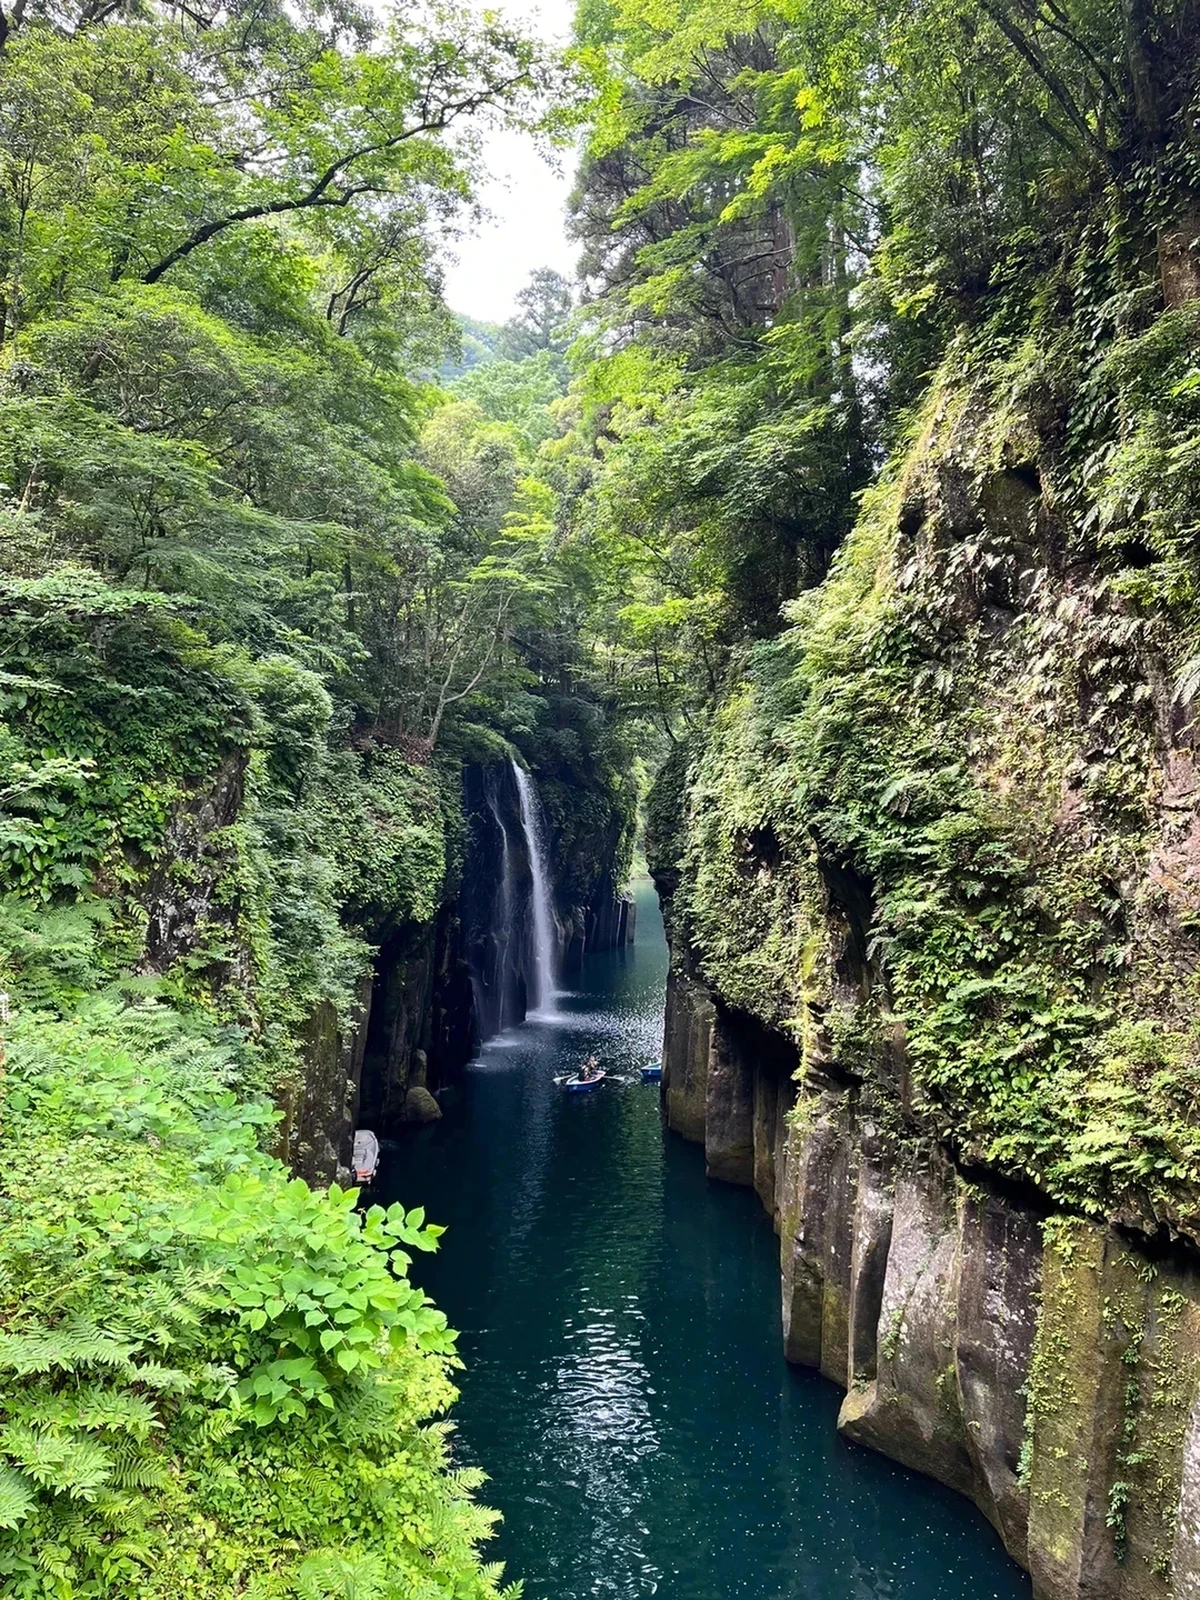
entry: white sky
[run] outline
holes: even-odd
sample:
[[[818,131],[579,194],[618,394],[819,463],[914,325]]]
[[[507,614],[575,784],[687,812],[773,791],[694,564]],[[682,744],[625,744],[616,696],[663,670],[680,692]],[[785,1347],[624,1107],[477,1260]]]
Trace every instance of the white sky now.
[[[549,165],[528,136],[507,132],[494,135],[486,153],[491,176],[481,189],[479,198],[489,215],[473,233],[458,241],[446,274],[446,300],[453,310],[485,321],[504,322],[513,314],[515,296],[534,269],[547,265],[572,278],[579,246],[568,242],[565,232],[565,208],[572,182],[573,153],[561,152],[559,172]],[[563,41],[569,35],[575,0],[538,0],[538,4],[502,7],[506,13],[519,14],[545,38]]]

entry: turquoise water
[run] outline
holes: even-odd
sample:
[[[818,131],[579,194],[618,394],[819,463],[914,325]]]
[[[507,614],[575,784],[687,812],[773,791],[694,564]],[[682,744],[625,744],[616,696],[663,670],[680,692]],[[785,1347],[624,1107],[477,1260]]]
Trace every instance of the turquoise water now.
[[[526,1582],[526,1600],[959,1600],[1028,1600],[1030,1588],[980,1514],[947,1490],[835,1436],[839,1391],[815,1374],[787,1367],[780,1353],[778,1253],[772,1228],[752,1194],[705,1181],[701,1152],[662,1130],[656,1085],[606,1083],[590,1095],[566,1096],[551,1081],[594,1048],[609,1067],[628,1072],[659,1053],[666,952],[653,895],[642,890],[635,949],[590,960],[577,993],[564,997],[560,1021],[529,1024],[486,1047],[438,1124],[406,1138],[380,1176],[380,1198],[422,1205],[449,1229],[439,1256],[418,1263],[423,1282],[462,1333],[463,1374],[456,1454],[490,1473],[484,1498],[505,1514],[493,1553]]]

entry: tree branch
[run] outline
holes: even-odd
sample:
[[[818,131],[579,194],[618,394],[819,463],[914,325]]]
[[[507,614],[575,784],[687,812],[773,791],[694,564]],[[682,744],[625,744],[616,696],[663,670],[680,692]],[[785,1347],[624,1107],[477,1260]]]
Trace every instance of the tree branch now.
[[[1120,108],[1122,101],[1122,96],[1114,80],[1099,56],[1071,27],[1071,20],[1056,0],[1044,0],[1048,15],[1042,16],[1037,9],[1037,0],[1033,0],[1033,7],[1031,11],[1030,0],[1022,0],[1023,9],[1037,21],[1041,21],[1066,41],[1088,61],[1104,86],[1115,107]]]
[[[203,224],[144,274],[141,281],[149,285],[157,282],[173,267],[207,242],[237,224],[322,207],[344,207],[361,194],[381,191],[375,182],[352,184],[331,194],[341,176],[356,163],[369,157],[383,154],[420,135],[443,131],[453,121],[486,105],[527,79],[527,73],[522,72],[511,79],[448,105],[389,138],[351,150],[327,167],[303,193],[269,202],[246,206]]]
[[[993,0],[983,0],[983,10],[1035,73],[1056,102],[1086,146],[1108,166],[1112,165],[1111,153],[1091,128],[1062,78],[1028,36],[1015,24],[1007,13],[1003,3],[998,4]]]
[[[455,668],[462,651],[462,645],[465,641],[465,634],[460,636],[460,642],[453,653],[447,674],[443,681],[428,739],[431,750],[436,744],[447,707],[469,695],[479,683],[495,657],[502,635],[504,617],[514,596],[514,591],[508,590],[502,595],[485,655],[478,668],[465,687],[454,693],[449,692]]]

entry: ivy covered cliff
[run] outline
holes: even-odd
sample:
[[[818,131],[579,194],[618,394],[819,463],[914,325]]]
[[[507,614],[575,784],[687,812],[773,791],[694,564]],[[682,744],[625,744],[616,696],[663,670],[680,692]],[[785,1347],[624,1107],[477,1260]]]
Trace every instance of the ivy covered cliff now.
[[[713,1175],[756,1185],[781,1229],[785,1349],[847,1387],[842,1429],[974,1496],[1034,1575],[1036,1594],[1186,1594],[1197,1564],[1191,1515],[1200,1355],[1196,1261],[1194,788],[1191,723],[1178,670],[1188,651],[1187,619],[1141,605],[1150,568],[1123,540],[1110,566],[1098,535],[1072,521],[1070,460],[1056,448],[1061,416],[1044,361],[1027,345],[998,378],[953,354],[915,422],[912,441],[870,496],[827,581],[791,607],[791,627],[750,657],[740,683],[660,781],[655,869],[670,901],[676,962],[668,1036],[666,1101],[673,1124],[704,1143]],[[1177,312],[1128,337],[1131,365],[1142,340],[1195,324]]]
[[[579,181],[580,224],[610,335],[586,374],[605,463],[589,502],[593,530],[629,556],[644,585],[620,616],[672,748],[650,800],[651,862],[670,914],[673,954],[663,1085],[669,1122],[704,1146],[713,1177],[755,1186],[780,1230],[785,1352],[843,1385],[842,1430],[972,1495],[1032,1574],[1038,1597],[1190,1595],[1197,1580],[1198,1297],[1195,775],[1198,296],[1195,8],[1162,5],[765,5],[736,20],[703,4],[584,12],[610,76]]]
[[[0,10],[0,979],[6,992],[0,1200],[0,1576],[14,1595],[491,1595],[503,1579],[479,1554],[489,1523],[445,1442],[454,1339],[407,1277],[406,1251],[436,1242],[421,1213],[360,1209],[336,1180],[364,1111],[385,1135],[438,1113],[437,1090],[486,1030],[521,1017],[530,998],[526,773],[540,794],[563,961],[627,936],[623,889],[646,772],[652,858],[674,941],[663,1090],[669,1122],[704,1145],[712,1176],[755,1186],[781,1232],[785,1351],[846,1386],[843,1429],[974,1496],[1033,1575],[1038,1598],[1191,1596],[1200,1585],[1200,1239],[1196,1005],[1200,221],[1197,0],[755,0],[736,15],[705,0],[584,0],[568,51],[552,53],[492,13],[313,5],[17,4]],[[498,127],[583,145],[572,206],[580,282],[536,272],[507,327],[455,320],[442,301],[443,259]]]

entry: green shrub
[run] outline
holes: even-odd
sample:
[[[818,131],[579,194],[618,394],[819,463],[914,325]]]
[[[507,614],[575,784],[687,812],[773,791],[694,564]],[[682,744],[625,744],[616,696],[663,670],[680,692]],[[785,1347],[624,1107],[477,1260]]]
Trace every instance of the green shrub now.
[[[398,1206],[356,1211],[354,1191],[314,1192],[261,1151],[260,1139],[277,1114],[247,1090],[254,1054],[238,1034],[149,998],[132,1003],[106,992],[64,1018],[43,1012],[18,1015],[8,1038],[0,1144],[5,1179],[0,1221],[0,1584],[13,1597],[168,1597],[375,1595],[385,1600],[494,1596],[499,1573],[480,1564],[477,1548],[495,1518],[470,1499],[481,1475],[451,1468],[444,1412],[453,1398],[454,1333],[407,1275],[411,1250],[435,1249],[439,1230]]]

